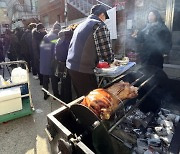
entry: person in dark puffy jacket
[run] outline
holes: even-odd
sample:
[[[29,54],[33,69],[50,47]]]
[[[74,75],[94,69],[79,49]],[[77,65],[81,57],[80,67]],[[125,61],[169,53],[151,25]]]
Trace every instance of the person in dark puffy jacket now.
[[[38,74],[39,79],[40,81],[40,85],[44,84],[43,83],[43,77],[40,73],[39,66],[40,68],[40,46],[41,42],[43,39],[43,37],[48,33],[45,30],[45,28],[42,23],[38,23],[40,24],[37,24],[36,29],[35,27],[32,31],[32,45],[33,49],[34,63],[35,68]]]
[[[3,52],[3,43],[0,39],[0,62],[3,62],[5,58]],[[1,70],[1,65],[0,68]]]
[[[71,83],[71,79],[69,74],[66,69],[65,64],[67,58],[69,46],[73,33],[74,30],[77,26],[77,24],[74,24],[67,27],[67,28],[60,31],[58,35],[59,35],[59,38],[56,44],[55,49],[55,58],[58,62],[58,66],[62,68],[59,73],[60,73],[59,77],[61,78],[61,98],[64,102],[68,103],[72,101],[72,96]]]
[[[43,76],[43,89],[44,87],[47,91],[48,89],[49,78],[51,78],[51,81],[53,93],[57,98],[60,98],[58,87],[58,79],[54,74],[53,76],[52,67],[52,61],[54,56],[54,52],[55,44],[58,38],[58,33],[61,29],[61,25],[57,22],[55,22],[52,29],[51,29],[49,33],[45,35],[42,42],[40,46],[40,74],[44,75]],[[46,100],[49,96],[48,97],[47,93],[44,93],[44,99]]]
[[[32,47],[32,29],[36,27],[36,24],[34,23],[30,23],[28,26],[27,30],[24,33],[21,38],[21,51],[22,59],[23,59],[27,62],[28,66],[30,72],[32,67],[32,71],[33,75],[37,75],[37,73],[35,69],[34,70],[34,65]]]
[[[158,11],[157,10],[153,10],[149,12],[148,17],[148,22],[145,28],[143,29],[139,32],[134,33],[132,36],[133,37],[137,40],[135,41],[142,46],[139,50],[140,58],[142,65],[152,65],[161,68],[163,68],[163,63],[164,61],[163,54],[168,54],[171,49],[172,45],[172,40],[170,31],[168,29],[164,23]]]

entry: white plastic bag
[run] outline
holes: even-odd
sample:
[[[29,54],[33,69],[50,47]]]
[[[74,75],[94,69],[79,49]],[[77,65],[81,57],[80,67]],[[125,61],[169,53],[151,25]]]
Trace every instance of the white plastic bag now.
[[[11,73],[11,80],[13,84],[22,83],[27,82],[27,78],[28,80],[27,75],[27,71],[26,70],[21,68],[22,67],[17,67],[19,68],[14,68]]]
[[[5,81],[2,75],[0,75],[0,87],[5,86]]]

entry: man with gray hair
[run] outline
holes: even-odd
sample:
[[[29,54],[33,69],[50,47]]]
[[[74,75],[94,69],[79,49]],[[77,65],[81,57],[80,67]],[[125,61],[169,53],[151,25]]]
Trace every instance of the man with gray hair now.
[[[66,67],[67,67],[72,80],[72,82],[76,91],[78,97],[88,94],[91,90],[98,88],[97,84],[96,77],[94,73],[94,69],[99,61],[105,61],[109,63],[112,63],[114,59],[114,55],[112,49],[110,41],[110,33],[104,21],[109,18],[108,13],[107,15],[106,8],[102,5],[99,4],[92,7],[91,10],[90,14],[87,19],[78,25],[73,34],[73,36],[70,43],[68,54],[66,62]]]

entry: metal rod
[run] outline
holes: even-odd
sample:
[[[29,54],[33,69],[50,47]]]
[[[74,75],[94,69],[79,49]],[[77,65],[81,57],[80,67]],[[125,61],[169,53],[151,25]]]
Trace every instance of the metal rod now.
[[[130,84],[133,86],[140,80],[145,76],[143,74],[141,77],[137,79],[133,82]]]
[[[106,6],[111,9],[112,9],[112,7],[98,0],[96,0],[97,2],[102,4]]]
[[[68,24],[68,13],[67,0],[65,0],[64,2],[65,4],[64,9],[65,23],[66,28]]]
[[[134,112],[134,109],[138,107],[143,100],[152,92],[152,89],[153,91],[155,87],[156,89],[156,85],[154,85],[140,100],[137,100],[136,104],[129,110],[127,114],[126,114],[117,122],[108,130],[109,133],[113,131],[124,119],[132,113],[133,110]]]
[[[153,73],[153,75],[142,83],[141,84],[138,88],[138,90],[144,86],[148,81],[149,83],[149,79],[150,81],[155,75]]]
[[[47,93],[47,95],[51,96],[52,97],[58,101],[64,106],[68,108],[70,108],[67,104],[53,95],[48,91],[46,89],[42,88],[43,91]]]
[[[130,143],[125,142],[120,138],[111,133],[109,134],[117,140],[123,143],[124,143],[124,146],[125,144],[128,148],[132,148],[132,145],[128,144]]]

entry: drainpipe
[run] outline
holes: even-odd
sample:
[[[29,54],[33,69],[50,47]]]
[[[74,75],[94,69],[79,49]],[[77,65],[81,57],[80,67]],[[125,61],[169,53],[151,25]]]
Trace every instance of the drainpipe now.
[[[68,22],[68,18],[67,14],[68,16],[67,11],[67,0],[63,1],[65,2],[65,8],[64,12],[65,20],[65,25],[67,28]]]

